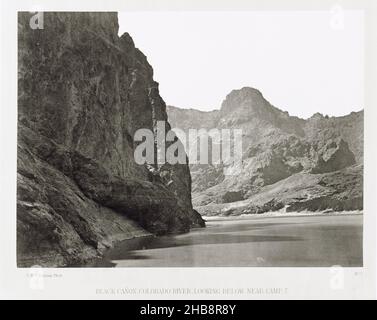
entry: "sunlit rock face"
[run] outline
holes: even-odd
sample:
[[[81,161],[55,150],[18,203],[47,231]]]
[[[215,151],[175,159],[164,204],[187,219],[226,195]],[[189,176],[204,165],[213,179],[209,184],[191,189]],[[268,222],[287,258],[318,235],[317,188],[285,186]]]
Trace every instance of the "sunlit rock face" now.
[[[328,117],[318,113],[306,120],[295,117],[271,105],[263,96],[261,92],[253,88],[246,87],[227,94],[219,111],[203,112],[191,109],[181,109],[174,107],[168,107],[168,116],[172,126],[184,130],[205,128],[206,129],[242,129],[243,162],[240,170],[234,175],[224,174],[227,165],[195,164],[190,165],[193,182],[193,204],[199,212],[205,215],[255,213],[280,210],[290,207],[299,210],[353,210],[362,208],[363,154],[363,111],[355,112],[343,117]],[[333,174],[336,184],[327,183]]]
[[[141,235],[186,232],[193,226],[203,226],[204,222],[191,205],[191,176],[187,165],[157,165],[152,172],[146,165],[138,165],[134,160],[135,143],[133,139],[135,132],[141,128],[153,130],[157,120],[167,120],[165,104],[158,91],[158,83],[153,80],[153,70],[143,53],[136,48],[132,39],[127,33],[118,37],[117,13],[102,13],[44,13],[44,28],[33,30],[29,24],[32,13],[20,13],[18,19],[18,113],[19,117],[18,132],[18,262],[20,266],[38,265],[57,266],[80,264],[101,254],[104,249],[119,241]]]

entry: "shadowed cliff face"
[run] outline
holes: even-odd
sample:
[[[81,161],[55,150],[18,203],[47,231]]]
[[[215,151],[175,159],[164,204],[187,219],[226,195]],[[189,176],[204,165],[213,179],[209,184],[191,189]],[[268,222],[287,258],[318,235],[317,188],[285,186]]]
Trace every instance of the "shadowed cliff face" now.
[[[114,242],[140,235],[173,233],[189,231],[191,226],[205,225],[199,214],[191,206],[191,177],[187,165],[165,165],[154,168],[152,173],[147,167],[135,164],[133,155],[136,145],[133,140],[134,133],[141,128],[153,130],[157,120],[167,120],[165,103],[159,95],[158,85],[153,79],[153,71],[146,58],[134,45],[133,41],[128,34],[118,37],[117,13],[44,13],[44,29],[33,30],[29,27],[30,13],[19,13],[18,99],[19,129],[18,144],[18,265],[40,264],[54,266],[81,263],[100,254],[104,248],[112,246]]]
[[[205,112],[168,107],[169,120],[172,126],[185,130],[205,128],[232,129],[242,129],[243,162],[238,175],[224,175],[224,168],[228,165],[189,165],[193,179],[193,202],[198,211],[204,215],[255,213],[279,210],[285,207],[292,210],[309,210],[313,211],[326,209],[341,210],[353,210],[362,208],[363,154],[363,111],[341,117],[329,117],[317,114],[306,120],[295,117],[271,105],[258,90],[247,87],[230,92],[223,102],[220,110]],[[332,178],[336,179],[337,186],[321,182]],[[321,183],[321,188],[316,187]]]

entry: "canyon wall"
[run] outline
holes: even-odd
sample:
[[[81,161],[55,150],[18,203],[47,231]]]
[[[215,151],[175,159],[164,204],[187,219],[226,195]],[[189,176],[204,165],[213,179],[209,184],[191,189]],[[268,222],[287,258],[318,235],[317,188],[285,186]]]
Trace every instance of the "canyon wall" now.
[[[154,131],[157,120],[167,120],[166,106],[158,91],[158,83],[153,80],[153,70],[144,54],[136,48],[129,34],[118,35],[117,13],[44,13],[44,29],[32,29],[29,24],[32,13],[18,13],[18,174],[17,225],[18,265],[68,266],[82,264],[101,255],[103,251],[119,241],[138,236],[186,232],[192,227],[204,226],[204,222],[191,205],[191,176],[187,165],[137,165],[134,160],[134,151],[137,145],[133,138],[136,131],[142,127]]]

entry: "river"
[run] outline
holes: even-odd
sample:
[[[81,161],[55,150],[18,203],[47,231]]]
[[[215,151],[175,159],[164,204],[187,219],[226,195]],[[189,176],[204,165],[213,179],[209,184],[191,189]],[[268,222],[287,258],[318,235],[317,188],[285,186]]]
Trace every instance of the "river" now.
[[[247,218],[231,218],[211,220],[207,222],[207,227],[202,229],[194,229],[190,233],[171,236],[137,238],[120,243],[114,248],[107,251],[102,259],[91,266],[100,267],[326,267],[336,265],[347,267],[362,266],[362,235],[363,215],[337,215],[281,216],[251,216]]]

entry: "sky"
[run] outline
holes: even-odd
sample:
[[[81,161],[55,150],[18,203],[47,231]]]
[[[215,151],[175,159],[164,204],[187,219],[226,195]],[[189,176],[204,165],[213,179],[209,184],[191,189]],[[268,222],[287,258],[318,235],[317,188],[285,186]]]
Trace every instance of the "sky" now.
[[[154,70],[154,78],[160,85],[160,94],[167,104],[182,108],[193,108],[206,111],[220,108],[222,102],[231,90],[248,86],[258,89],[271,104],[295,116],[307,118],[318,112],[332,116],[344,115],[364,108],[364,44],[363,11],[343,11],[336,8],[328,11],[292,11],[202,12],[119,12],[119,35],[127,32],[131,35],[136,45],[147,57]]]

